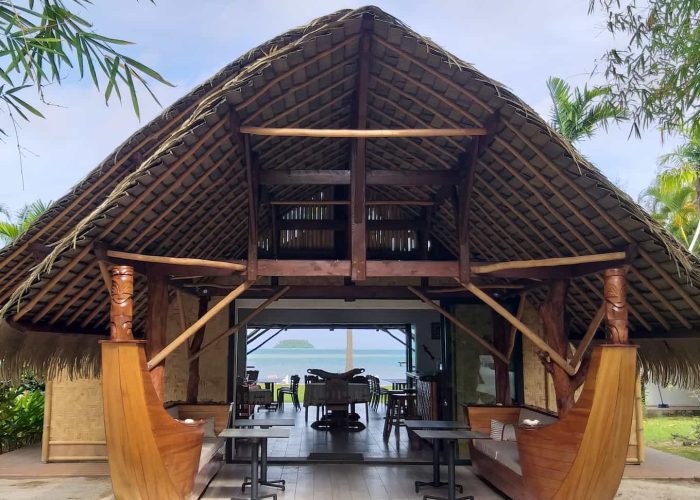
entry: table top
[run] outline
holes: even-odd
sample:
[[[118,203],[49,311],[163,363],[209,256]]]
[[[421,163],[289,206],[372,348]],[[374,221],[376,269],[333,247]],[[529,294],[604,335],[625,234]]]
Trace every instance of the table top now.
[[[289,438],[290,433],[289,429],[285,429],[276,427],[270,428],[256,428],[234,429],[224,429],[219,435],[219,437],[226,438],[239,438],[256,439],[279,438]]]
[[[262,427],[295,426],[295,420],[291,418],[258,418],[256,419],[235,419],[233,422],[233,427]]]
[[[430,429],[453,430],[468,430],[469,426],[463,422],[453,421],[420,420],[415,420],[407,419],[405,422],[406,427],[410,429]]]
[[[460,440],[471,439],[490,439],[490,436],[479,432],[463,430],[440,430],[436,429],[422,430],[415,430],[416,435],[424,439]]]

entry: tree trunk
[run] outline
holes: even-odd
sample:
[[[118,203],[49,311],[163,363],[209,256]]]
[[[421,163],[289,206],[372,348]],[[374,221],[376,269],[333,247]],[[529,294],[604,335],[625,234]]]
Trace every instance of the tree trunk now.
[[[146,353],[149,361],[167,345],[167,319],[169,302],[167,277],[163,275],[149,272],[147,276],[147,290],[148,296],[146,326]],[[163,361],[150,371],[151,379],[155,390],[160,400],[164,402],[165,380],[165,362]]]
[[[496,403],[506,405],[512,404],[510,385],[509,368],[508,364],[494,357],[495,377],[495,385]],[[501,316],[494,311],[492,314],[493,322],[493,343],[495,348],[507,356],[508,346],[508,334],[506,322]]]
[[[189,367],[186,399],[188,403],[196,403],[198,398],[198,392],[200,376],[199,373],[199,356],[190,362]],[[191,357],[198,352],[202,345],[205,333],[206,323],[194,335],[191,342],[188,345],[188,357]],[[199,297],[198,318],[200,318],[207,312],[208,308],[209,297],[204,296]]]
[[[556,280],[551,282],[545,300],[538,311],[543,322],[544,340],[566,360],[568,357],[569,340],[565,322],[565,304],[568,287],[568,280]],[[552,377],[558,411],[560,418],[573,408],[575,401],[575,392],[584,383],[587,372],[590,358],[584,358],[575,375],[571,376],[560,367],[547,358],[546,353],[541,353],[540,357],[546,369]]]

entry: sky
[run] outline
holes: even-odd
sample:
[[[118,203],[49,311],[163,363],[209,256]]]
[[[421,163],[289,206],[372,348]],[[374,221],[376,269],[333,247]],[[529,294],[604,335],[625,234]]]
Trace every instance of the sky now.
[[[587,15],[588,0],[494,0],[490,2],[470,0],[437,2],[433,1],[379,1],[375,4],[509,88],[544,117],[549,115],[549,98],[544,81],[550,76],[559,76],[578,86],[590,80],[596,61],[613,42],[604,29],[601,14]],[[128,54],[160,71],[175,87],[154,84],[154,90],[165,107],[248,50],[284,31],[341,8],[360,7],[365,2],[341,1],[288,1],[158,0],[155,5],[145,1],[123,0],[119,2],[97,1],[83,9],[82,16],[92,21],[99,33],[132,41],[136,44],[128,48]],[[14,211],[34,199],[57,200],[135,131],[162,111],[143,91],[141,95],[142,121],[137,119],[128,100],[121,104],[113,99],[107,108],[101,93],[69,73],[62,85],[51,85],[45,92],[52,105],[40,107],[46,118],[20,124],[19,141],[23,151],[20,171],[16,137],[10,136],[0,143],[0,202]],[[628,139],[629,126],[623,125],[579,144],[579,150],[634,199],[650,184],[657,170],[657,156],[673,148],[673,140],[662,141],[657,130],[648,130],[641,139]],[[7,115],[0,111],[0,128],[7,129]]]

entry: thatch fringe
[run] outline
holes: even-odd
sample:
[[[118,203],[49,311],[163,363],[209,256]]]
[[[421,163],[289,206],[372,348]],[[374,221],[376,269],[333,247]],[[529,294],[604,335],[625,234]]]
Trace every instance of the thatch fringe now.
[[[99,377],[101,368],[101,360],[99,342],[102,337],[72,334],[60,334],[37,332],[21,332],[13,328],[6,322],[0,320],[0,380],[18,380],[23,372],[31,371],[38,376],[47,380],[53,379],[62,374],[71,378],[80,378]]]
[[[684,389],[700,389],[700,346],[700,342],[696,339],[690,338],[686,339],[640,339],[633,342],[639,345],[639,359],[642,372],[642,380],[646,383],[650,382],[664,386],[672,385]]]

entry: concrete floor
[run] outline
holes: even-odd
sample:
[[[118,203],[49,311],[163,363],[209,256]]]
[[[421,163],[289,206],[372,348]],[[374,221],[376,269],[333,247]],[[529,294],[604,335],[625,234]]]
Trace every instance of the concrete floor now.
[[[59,478],[25,479],[0,479],[0,498],[11,500],[31,500],[40,499],[63,500],[102,500],[113,499],[109,478],[60,477]],[[623,500],[634,500],[642,498],[646,500],[687,500],[700,498],[700,480],[646,480],[624,479],[615,498]],[[400,480],[402,490],[389,492],[385,488],[385,484],[391,484],[392,479],[387,483],[381,478],[385,475],[389,477],[396,475],[395,466],[380,467],[376,466],[369,467],[366,474],[357,468],[366,466],[351,466],[356,469],[347,475],[348,480],[363,476],[363,484],[368,488],[366,492],[359,490],[352,495],[336,496],[343,499],[377,499],[410,500],[423,497],[415,494],[410,490],[414,476]],[[323,484],[308,483],[308,474],[314,475],[313,471],[297,470],[293,496],[291,488],[279,499],[311,500],[322,497],[315,495],[315,488],[319,488],[318,492],[328,491]],[[203,498],[207,499],[228,498],[240,495],[240,481],[225,473],[221,478],[216,478]],[[502,498],[482,484],[471,490],[477,500]],[[294,468],[330,467],[335,469],[327,479],[318,479],[322,482],[345,475],[337,473],[348,466],[327,465],[329,466],[303,466]],[[460,480],[467,486],[472,486],[470,481],[465,482],[465,474],[461,473]],[[290,486],[294,472],[290,470],[285,472],[285,477],[290,478]],[[337,498],[332,496],[323,496],[324,500]],[[348,483],[341,482],[341,488],[347,487]]]

